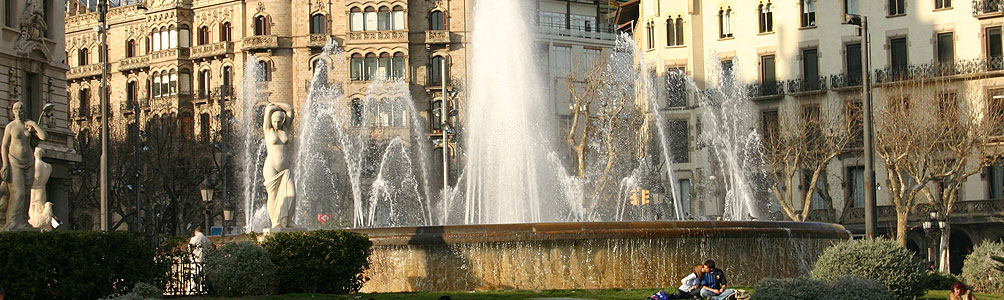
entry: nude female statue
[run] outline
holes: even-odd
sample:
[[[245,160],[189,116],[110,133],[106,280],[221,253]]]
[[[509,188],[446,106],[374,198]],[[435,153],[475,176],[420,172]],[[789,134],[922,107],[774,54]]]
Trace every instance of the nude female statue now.
[[[267,203],[267,209],[271,224],[271,228],[284,228],[293,227],[292,217],[295,211],[295,204],[294,183],[290,166],[289,157],[286,152],[287,147],[290,143],[289,128],[292,122],[293,110],[289,104],[281,103],[269,103],[264,110],[263,131],[267,154],[264,162],[263,171],[264,184],[268,196]]]
[[[35,165],[34,182],[30,192],[29,219],[29,223],[32,227],[44,230],[49,230],[53,229],[52,225],[53,213],[52,208],[53,204],[47,201],[47,195],[46,186],[52,171],[52,166],[43,160],[46,151],[41,147],[36,147],[35,152]]]
[[[0,156],[2,156],[2,167],[0,167],[0,175],[7,184],[9,189],[9,200],[7,210],[7,222],[3,230],[23,228],[30,228],[28,221],[28,194],[33,184],[35,173],[34,168],[35,166],[33,148],[31,144],[31,138],[36,137],[42,140],[46,140],[47,134],[37,123],[31,120],[24,120],[22,102],[16,102],[12,108],[14,119],[6,125],[0,150]]]

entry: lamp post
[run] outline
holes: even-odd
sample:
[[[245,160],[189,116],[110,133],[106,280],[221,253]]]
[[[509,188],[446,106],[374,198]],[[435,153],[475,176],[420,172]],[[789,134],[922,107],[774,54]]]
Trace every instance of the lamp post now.
[[[205,225],[204,230],[209,231],[209,205],[213,199],[214,193],[214,189],[208,186],[208,179],[202,183],[203,185],[200,190],[202,199],[204,203],[205,209]]]
[[[231,94],[229,82],[220,86],[220,99],[219,103],[220,115],[220,152],[221,154],[220,165],[222,188],[221,194],[223,205],[225,208],[228,201],[228,175],[227,140],[227,128],[229,125],[229,118],[226,113],[225,103],[227,98]],[[226,215],[223,219],[227,220]],[[224,231],[227,229],[224,226]]]
[[[932,241],[934,232],[938,229],[934,226],[940,226],[941,224],[937,223],[937,212],[930,212],[929,218],[922,223],[922,226],[926,235],[928,239],[928,262],[930,263],[934,261],[934,244]]]
[[[223,219],[224,217],[223,224],[223,230],[222,234],[224,237],[227,231],[228,227],[227,223],[231,221],[233,217],[233,211],[231,208],[227,207],[223,210]]]
[[[108,129],[108,84],[107,79],[109,70],[109,66],[107,54],[107,20],[108,0],[101,0],[98,5],[99,15],[99,34],[100,42],[99,55],[102,66],[100,99],[101,115],[101,153],[99,165],[100,197],[100,226],[102,231],[109,231],[108,204]]]
[[[859,26],[862,39],[862,53],[861,57],[862,61],[862,105],[864,157],[865,162],[864,171],[864,187],[865,193],[864,197],[865,211],[865,236],[870,239],[875,238],[876,224],[875,179],[873,149],[873,140],[870,67],[870,42],[868,21],[866,16],[848,14],[848,19],[847,24]]]

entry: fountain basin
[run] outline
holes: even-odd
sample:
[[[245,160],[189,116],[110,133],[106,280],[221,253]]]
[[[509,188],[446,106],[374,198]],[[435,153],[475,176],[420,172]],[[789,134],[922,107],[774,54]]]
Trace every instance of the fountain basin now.
[[[848,232],[839,224],[804,222],[728,221],[653,221],[647,222],[534,223],[352,229],[368,235],[374,247],[362,292],[386,292],[517,289],[525,290],[631,288],[671,288],[679,285],[679,280],[691,272],[692,266],[711,258],[726,272],[730,285],[750,286],[765,277],[785,278],[808,274],[819,255],[832,244],[849,238]]]

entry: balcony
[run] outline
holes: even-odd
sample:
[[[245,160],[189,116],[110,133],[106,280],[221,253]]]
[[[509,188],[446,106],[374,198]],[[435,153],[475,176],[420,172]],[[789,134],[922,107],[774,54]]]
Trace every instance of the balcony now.
[[[408,41],[407,31],[400,30],[402,31],[370,31],[350,32],[347,34],[346,43],[347,45],[362,44],[391,43],[407,43]]]
[[[227,42],[220,42],[208,44],[201,45],[191,48],[191,53],[190,58],[195,59],[199,59],[204,58],[225,56],[225,55],[234,53],[233,42],[225,41]]]
[[[242,50],[257,50],[274,49],[279,47],[278,42],[278,36],[272,35],[263,35],[261,36],[253,36],[245,38],[244,37]]]
[[[125,72],[135,70],[144,69],[149,67],[149,56],[137,56],[119,60],[118,65],[118,70],[121,72]]]
[[[166,61],[188,59],[190,54],[190,48],[174,48],[172,49],[160,50],[149,54],[149,62],[153,62]]]
[[[830,84],[831,89],[845,89],[849,88],[860,87],[862,83],[862,78],[861,74],[857,73],[843,73],[829,76]]]
[[[934,63],[915,65],[911,65],[904,69],[887,68],[875,71],[875,83],[886,83],[906,80],[947,76],[955,76],[977,74],[987,72],[1004,70],[1004,57],[992,57],[985,59],[974,59],[957,61],[950,63]]]
[[[101,76],[103,63],[95,63],[76,67],[72,67],[67,74],[67,80],[70,80],[88,77],[96,77]]]
[[[550,35],[568,37],[572,37],[605,40],[612,41],[617,39],[617,32],[613,27],[599,28],[573,25],[571,26],[566,26],[565,24],[553,23],[540,23],[538,29],[539,32],[545,35]]]
[[[979,223],[991,221],[1000,222],[1004,217],[1004,200],[1000,199],[960,201],[955,204],[951,217],[952,224],[965,223]],[[896,220],[896,211],[894,206],[878,206],[876,210],[877,224],[894,224]],[[921,222],[927,219],[929,214],[934,209],[929,203],[922,203],[917,205],[914,209],[908,216],[908,221],[913,222]],[[864,208],[848,208],[842,219],[842,224],[864,224]]]
[[[90,111],[89,107],[75,107],[77,108],[72,108],[70,114],[71,119],[78,121],[82,121],[87,119],[90,115]]]
[[[311,34],[308,36],[307,47],[316,48],[322,48],[328,45],[331,38],[328,34]]]
[[[749,95],[753,98],[759,98],[763,99],[780,97],[785,94],[785,86],[783,83],[773,82],[766,82],[762,83],[751,84],[747,87]]]
[[[827,86],[827,81],[825,76],[818,76],[818,77],[811,79],[802,78],[789,80],[785,82],[787,89],[787,94],[796,94],[805,93],[822,92],[826,90]]]
[[[972,2],[973,6],[973,16],[977,18],[981,18],[998,17],[1002,15],[1004,0],[975,0]]]
[[[121,102],[120,104],[119,102],[119,112],[124,115],[129,115],[135,112],[135,108],[136,109],[132,103],[125,102]]]
[[[451,42],[450,37],[450,32],[445,30],[426,30],[425,33],[425,44],[448,44]]]

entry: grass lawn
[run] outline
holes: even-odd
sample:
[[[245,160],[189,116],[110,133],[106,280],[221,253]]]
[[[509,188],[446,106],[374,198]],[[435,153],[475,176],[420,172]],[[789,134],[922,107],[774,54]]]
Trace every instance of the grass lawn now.
[[[519,291],[439,292],[386,293],[340,295],[318,294],[292,294],[264,297],[242,298],[240,299],[265,299],[288,300],[369,300],[434,300],[444,295],[449,296],[454,300],[510,300],[536,298],[576,298],[604,300],[643,300],[656,290],[650,289],[606,289],[604,290],[556,290],[534,291]],[[942,290],[932,290],[919,299],[930,300],[945,300],[948,291]],[[976,293],[979,300],[1004,300],[1004,296],[983,294]],[[749,291],[750,288],[738,287]]]

